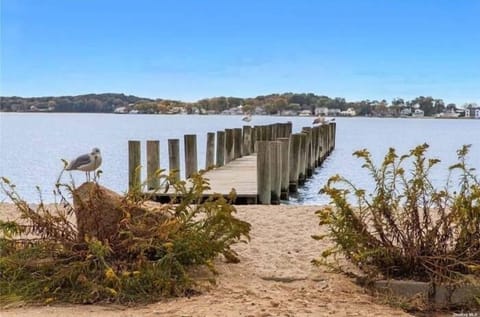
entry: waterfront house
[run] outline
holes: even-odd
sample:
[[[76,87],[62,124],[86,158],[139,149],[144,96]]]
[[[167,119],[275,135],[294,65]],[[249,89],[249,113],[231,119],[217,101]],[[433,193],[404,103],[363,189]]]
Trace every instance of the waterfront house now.
[[[315,112],[316,117],[317,116],[321,116],[319,115],[327,116],[328,114],[328,108],[326,107],[316,107],[314,112]]]
[[[420,109],[415,109],[413,113],[412,112],[412,117],[424,117],[424,111]]]
[[[480,119],[480,107],[468,107],[470,108],[465,109],[465,117],[468,118],[473,118]]]

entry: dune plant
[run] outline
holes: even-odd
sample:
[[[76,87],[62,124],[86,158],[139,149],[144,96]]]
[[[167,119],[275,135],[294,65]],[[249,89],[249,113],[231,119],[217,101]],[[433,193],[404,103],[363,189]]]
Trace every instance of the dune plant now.
[[[94,236],[79,237],[76,226],[71,217],[78,207],[69,202],[67,195],[76,196],[76,189],[69,184],[57,184],[57,192],[62,198],[52,206],[41,202],[35,209],[19,196],[13,184],[6,178],[1,179],[0,186],[19,210],[19,219],[9,221],[0,220],[0,302],[4,304],[17,301],[42,303],[61,302],[82,303],[113,302],[126,304],[140,302],[150,302],[166,296],[178,296],[189,295],[198,290],[199,277],[192,278],[192,272],[201,267],[209,268],[210,272],[205,279],[212,282],[215,271],[212,261],[221,253],[230,261],[239,261],[231,247],[234,243],[248,241],[250,224],[235,217],[236,208],[227,199],[219,195],[203,200],[203,192],[209,188],[208,180],[197,174],[189,182],[175,181],[172,175],[157,175],[164,180],[168,180],[178,196],[176,203],[163,204],[157,209],[146,208],[145,204],[149,197],[136,188],[125,195],[117,206],[122,213],[118,231],[114,238],[101,240]],[[91,195],[102,195],[102,188],[95,182]]]
[[[418,280],[455,285],[459,283],[477,284],[480,279],[480,184],[474,169],[469,167],[466,160],[470,146],[464,146],[457,152],[459,162],[449,167],[449,176],[445,186],[438,189],[432,184],[430,170],[441,161],[426,157],[427,143],[416,147],[400,157],[392,147],[378,167],[374,162],[368,150],[364,149],[352,154],[364,162],[363,167],[369,171],[376,188],[370,193],[339,175],[331,177],[321,191],[330,196],[332,204],[317,212],[321,225],[327,225],[329,229],[327,236],[315,236],[316,240],[327,237],[333,240],[335,246],[323,252],[322,257],[315,263],[324,263],[326,258],[340,253],[371,277],[381,277]],[[453,183],[452,179],[458,176],[458,183]]]

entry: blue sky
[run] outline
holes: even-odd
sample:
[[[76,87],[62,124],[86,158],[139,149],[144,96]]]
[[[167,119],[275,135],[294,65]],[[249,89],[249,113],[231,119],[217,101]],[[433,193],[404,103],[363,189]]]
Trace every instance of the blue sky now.
[[[39,96],[77,95],[87,93],[117,92],[155,98],[167,98],[192,101],[207,97],[222,96],[252,97],[263,94],[287,92],[311,92],[349,100],[406,98],[411,99],[420,95],[442,98],[449,103],[480,102],[480,0],[338,0],[334,1],[282,0],[203,1],[169,0],[154,1],[72,0],[1,0],[1,68],[0,95]]]

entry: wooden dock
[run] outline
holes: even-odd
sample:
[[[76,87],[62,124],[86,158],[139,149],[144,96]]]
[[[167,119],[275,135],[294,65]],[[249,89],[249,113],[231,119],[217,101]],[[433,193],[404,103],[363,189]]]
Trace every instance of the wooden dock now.
[[[230,162],[226,165],[206,171],[203,177],[209,180],[208,181],[211,189],[204,192],[204,199],[216,193],[226,197],[228,197],[233,188],[235,189],[236,195],[235,204],[258,204],[257,193],[257,158],[255,154],[252,155],[245,156]],[[169,202],[173,193],[172,189],[166,193],[156,193],[152,196],[154,200],[160,202]]]
[[[205,169],[209,170],[202,175],[209,181],[210,189],[203,192],[204,199],[214,194],[220,194],[228,198],[231,191],[235,189],[236,197],[234,204],[279,204],[281,199],[287,200],[290,192],[296,192],[299,186],[303,185],[307,178],[312,176],[315,168],[319,167],[335,146],[336,123],[331,122],[311,127],[303,127],[300,133],[292,133],[292,126],[291,122],[259,126],[250,126],[222,131],[212,132],[207,133]],[[147,144],[147,192],[152,195],[152,199],[162,202],[170,202],[172,198],[181,199],[173,190],[173,186],[165,193],[159,193],[152,189],[159,188],[158,180],[155,176],[159,166],[159,141],[149,140]],[[138,188],[142,184],[139,171],[141,164],[140,141],[129,141],[129,188]],[[198,172],[198,164],[196,135],[184,135],[185,173],[187,180]],[[180,162],[179,139],[168,139],[169,165],[168,171],[177,171],[179,176]]]

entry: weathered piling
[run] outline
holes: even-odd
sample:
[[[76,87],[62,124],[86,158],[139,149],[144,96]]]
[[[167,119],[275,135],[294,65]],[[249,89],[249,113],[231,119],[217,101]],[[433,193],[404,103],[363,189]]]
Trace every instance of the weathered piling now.
[[[160,169],[160,150],[159,141],[155,140],[147,140],[147,145],[146,149],[147,153],[147,185],[148,189],[155,189],[159,187],[159,179],[155,173]]]
[[[268,141],[257,141],[257,150],[258,148],[257,157],[257,192],[260,205],[261,204],[267,204],[267,205],[271,203],[271,177],[270,160],[271,162],[270,148],[268,145]]]
[[[180,154],[179,139],[168,139],[168,144],[169,166],[169,173],[176,172],[175,176],[175,180],[180,180]]]
[[[224,165],[225,159],[225,132],[223,131],[217,131],[217,138],[216,157],[216,166],[219,167]]]
[[[306,146],[307,136],[305,133],[300,133],[301,142],[300,143],[300,151],[299,149],[300,155],[300,159],[298,177],[298,182],[301,186],[305,183],[306,179],[306,155],[307,150]]]
[[[234,159],[234,130],[232,129],[225,129],[225,165]]]
[[[297,192],[299,183],[300,161],[301,138],[302,138],[301,134],[292,134],[290,138],[289,162],[290,163],[289,174],[289,192]]]
[[[138,188],[141,183],[141,173],[140,169],[141,163],[141,146],[140,141],[128,141],[129,159],[129,189]]]
[[[192,175],[198,171],[197,160],[197,152],[196,135],[192,134],[188,135],[185,135],[184,138],[185,160],[185,177],[189,179]]]
[[[290,160],[289,156],[290,150],[290,138],[279,138],[277,139],[281,144],[281,163],[282,161],[281,168],[282,172],[281,183],[281,190],[280,199],[284,200],[288,200],[289,196],[289,182]]]
[[[234,138],[234,154],[233,158],[236,159],[242,157],[242,146],[243,142],[242,137],[242,129],[240,128],[235,128],[234,130],[233,128]]]
[[[253,152],[251,152],[252,131],[252,127],[250,126],[243,126],[243,131],[242,136],[243,134],[242,150],[242,154],[245,155],[249,155]]]
[[[206,156],[205,167],[207,170],[215,165],[215,133],[211,132],[210,132],[208,133],[207,134],[206,152]]]
[[[269,141],[270,160],[271,178],[271,204],[280,204],[281,194],[282,169],[282,143],[278,141]]]
[[[312,128],[310,127],[303,127],[301,132],[306,134],[305,143],[305,175],[306,177],[310,177],[313,175],[313,171],[314,167],[313,166],[312,145]]]
[[[255,153],[256,151],[256,146],[255,148],[256,142],[256,135],[257,131],[256,131],[255,127],[252,127],[251,131],[251,135],[250,150],[251,153]]]

